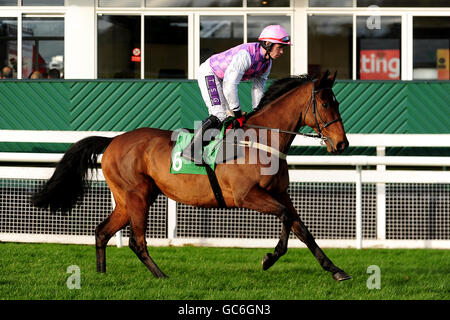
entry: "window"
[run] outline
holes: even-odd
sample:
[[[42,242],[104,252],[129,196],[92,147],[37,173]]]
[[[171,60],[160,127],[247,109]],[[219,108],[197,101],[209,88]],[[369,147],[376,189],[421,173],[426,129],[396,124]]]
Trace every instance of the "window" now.
[[[317,77],[327,69],[331,72],[337,71],[340,79],[352,79],[352,16],[327,16],[313,15],[308,17],[308,73]]]
[[[250,7],[289,7],[290,5],[290,0],[247,0],[247,6]]]
[[[247,19],[247,42],[257,42],[259,36],[261,32],[266,26],[276,24],[280,25],[290,34],[291,27],[290,26],[290,16],[276,16],[272,15],[268,16],[260,15],[249,15]],[[272,67],[269,78],[282,78],[290,75],[291,46],[285,46],[283,55],[275,61],[273,61]]]
[[[134,7],[141,7],[141,0],[99,0],[99,2],[98,6],[101,7],[119,7],[123,8]]]
[[[64,0],[22,0],[22,6],[64,6]]]
[[[2,77],[9,78],[17,78],[17,18],[0,18],[0,69],[6,74],[2,74]],[[2,70],[6,67],[10,67],[4,70]]]
[[[24,17],[22,25],[22,78],[47,78],[51,69],[58,69],[59,77],[63,77],[64,67],[64,18],[50,17]]]
[[[401,66],[400,62],[401,52],[401,17],[392,16],[357,16],[357,56],[359,59],[359,68],[357,68],[357,79],[372,80],[399,80],[401,77]]]
[[[450,80],[449,72],[450,26],[450,17],[413,17],[413,79],[427,79]]]
[[[309,7],[352,7],[353,5],[353,1],[355,0],[309,0]]]
[[[0,0],[0,6],[14,6],[18,5],[18,0]]]
[[[201,16],[200,21],[200,63],[202,63],[212,55],[229,49],[243,43],[243,16]]]
[[[213,0],[163,0],[165,1],[157,0],[146,0],[145,2],[146,7],[242,7],[243,3],[242,0],[219,0],[221,1]]]
[[[22,0],[21,6],[64,6],[64,0]],[[18,6],[20,1],[16,0],[0,0],[0,6]]]
[[[188,70],[188,20],[187,16],[147,16],[145,19],[145,78],[175,78],[180,79],[187,78]]]
[[[140,27],[141,16],[124,16],[100,15],[98,18],[98,78],[140,78],[140,60],[131,58],[134,56],[135,49],[140,49],[141,34]]]
[[[366,7],[374,5],[381,7],[450,7],[450,2],[447,0],[357,0],[357,7]]]
[[[98,78],[141,78],[141,63],[144,63],[144,78],[175,78],[180,79],[187,78],[188,70],[188,21],[187,16],[146,16],[144,20],[145,36],[144,51],[141,47],[141,16],[127,16],[99,15],[98,20]]]
[[[371,6],[386,7],[450,7],[450,2],[447,0],[355,0],[308,0],[309,7],[354,7],[355,2],[357,7],[367,7]]]

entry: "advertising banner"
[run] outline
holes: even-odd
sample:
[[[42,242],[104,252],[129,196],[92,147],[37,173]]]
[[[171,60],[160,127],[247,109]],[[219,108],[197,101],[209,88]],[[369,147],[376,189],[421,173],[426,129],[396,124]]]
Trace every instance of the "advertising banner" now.
[[[367,80],[400,80],[400,50],[396,49],[388,49],[386,50],[360,50],[360,79]]]

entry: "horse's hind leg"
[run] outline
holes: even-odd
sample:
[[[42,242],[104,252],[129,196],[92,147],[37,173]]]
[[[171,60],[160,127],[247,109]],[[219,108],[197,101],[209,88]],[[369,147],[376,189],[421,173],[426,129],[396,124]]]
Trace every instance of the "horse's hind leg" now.
[[[96,247],[97,269],[98,272],[106,272],[106,246],[111,237],[118,231],[120,230],[128,224],[128,217],[124,209],[120,206],[116,206],[111,215],[104,221],[98,225],[95,231]]]
[[[163,278],[167,277],[159,268],[149,255],[145,238],[145,232],[143,232],[144,236],[138,230],[138,235],[135,234],[135,231],[130,231],[129,246],[135,253],[144,264],[152,273],[156,278]]]
[[[151,194],[147,199],[146,193],[128,192],[127,197],[127,209],[130,216],[130,225],[131,231],[129,239],[129,246],[132,250],[156,278],[163,278],[167,277],[159,268],[151,258],[148,252],[145,235],[147,227],[148,210],[151,203],[153,203],[157,196],[157,193]]]

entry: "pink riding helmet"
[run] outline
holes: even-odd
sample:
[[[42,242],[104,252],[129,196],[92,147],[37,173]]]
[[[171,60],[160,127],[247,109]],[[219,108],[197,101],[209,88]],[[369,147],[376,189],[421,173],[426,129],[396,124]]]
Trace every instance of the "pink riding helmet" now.
[[[268,41],[272,43],[277,43],[282,44],[291,45],[290,39],[289,35],[284,28],[279,25],[269,25],[263,29],[258,39],[260,41]]]

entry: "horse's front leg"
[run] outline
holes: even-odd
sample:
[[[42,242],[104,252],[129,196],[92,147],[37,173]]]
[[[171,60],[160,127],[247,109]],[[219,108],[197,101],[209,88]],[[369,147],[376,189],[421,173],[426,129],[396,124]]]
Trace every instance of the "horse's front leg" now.
[[[269,268],[282,256],[287,252],[287,245],[292,225],[294,220],[292,214],[288,208],[271,195],[256,186],[246,196],[243,203],[243,207],[263,213],[276,215],[282,221],[282,230],[279,241],[274,250],[274,253],[267,253],[262,261],[263,270],[267,270]]]
[[[278,195],[277,197],[278,201],[284,205],[292,214],[294,218],[290,226],[292,230],[302,242],[304,242],[316,258],[323,269],[332,273],[334,279],[338,281],[346,280],[351,278],[348,274],[334,265],[333,263],[325,254],[317,244],[314,238],[307,228],[301,220],[294,206],[290,197],[287,192]]]
[[[323,269],[332,273],[333,278],[338,281],[347,280],[352,278],[348,274],[333,264],[333,263],[326,255],[317,244],[314,238],[305,225],[301,220],[291,202],[291,206],[290,206],[295,213],[295,218],[292,225],[292,230],[299,239],[306,244]]]
[[[313,254],[323,269],[332,273],[333,278],[338,281],[347,280],[352,278],[348,274],[339,268],[334,265],[333,263],[326,255],[317,244],[315,240],[307,228],[299,218],[294,220],[292,227],[292,230],[301,241],[304,242]]]

